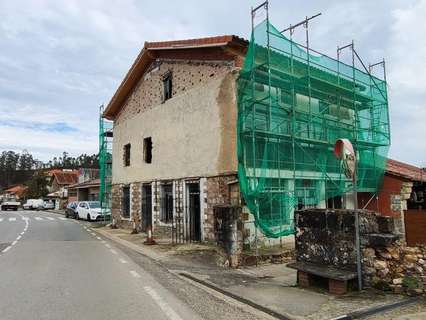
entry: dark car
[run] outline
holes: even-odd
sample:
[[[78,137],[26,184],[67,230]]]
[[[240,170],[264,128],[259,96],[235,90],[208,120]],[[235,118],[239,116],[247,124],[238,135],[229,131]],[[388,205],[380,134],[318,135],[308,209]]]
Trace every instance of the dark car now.
[[[78,203],[79,202],[70,202],[67,206],[65,212],[65,217],[67,218],[71,218],[75,219],[77,218],[77,214],[76,210]]]

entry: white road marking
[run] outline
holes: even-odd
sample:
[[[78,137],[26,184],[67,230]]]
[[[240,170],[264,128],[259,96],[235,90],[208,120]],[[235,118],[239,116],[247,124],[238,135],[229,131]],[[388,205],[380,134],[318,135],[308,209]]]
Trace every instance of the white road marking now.
[[[0,222],[4,221],[3,220],[3,218],[0,218]]]
[[[17,237],[16,240],[20,240],[22,237],[22,235],[21,235]]]
[[[91,233],[92,236],[96,236],[96,234],[92,232]]]
[[[35,219],[41,221],[39,220],[44,220],[40,217],[35,217]]]
[[[130,271],[130,272],[133,277],[137,278],[141,278],[140,274],[133,270]]]
[[[167,316],[169,319],[174,320],[182,320],[182,318],[166,303],[163,299],[152,287],[146,286],[144,288],[146,292],[150,295],[157,304]]]
[[[24,231],[20,233],[21,237],[25,232]]]
[[[17,242],[17,240],[13,241],[11,245],[14,246]]]
[[[114,254],[117,254],[117,251],[113,249],[110,249],[110,252]]]
[[[16,217],[11,217],[10,216],[9,221],[16,221]]]
[[[52,220],[50,221],[56,220],[52,217],[47,217],[47,219]]]
[[[22,217],[22,220],[26,221],[30,219],[27,217]]]
[[[104,240],[102,240],[101,243],[105,244],[108,243]]]
[[[99,240],[102,240],[99,236],[95,237]]]
[[[119,260],[122,264],[126,264],[127,262],[125,259],[121,258]]]
[[[11,249],[11,246],[6,247],[3,251],[2,249],[2,253],[4,253]]]
[[[112,247],[108,244],[106,244],[104,245],[108,248],[110,248]]]
[[[59,217],[60,220],[68,220],[64,217]]]

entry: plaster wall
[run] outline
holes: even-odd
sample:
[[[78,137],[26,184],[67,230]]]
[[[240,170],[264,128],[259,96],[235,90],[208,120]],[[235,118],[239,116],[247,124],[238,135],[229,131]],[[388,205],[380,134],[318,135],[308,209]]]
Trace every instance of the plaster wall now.
[[[175,179],[189,177],[215,176],[225,172],[237,172],[236,132],[237,111],[236,100],[236,71],[231,71],[215,77],[209,81],[179,94],[164,102],[140,112],[134,113],[132,107],[127,110],[133,114],[114,123],[113,164],[113,184],[126,184],[139,181],[149,181],[161,179]],[[143,157],[143,139],[147,137],[151,137],[153,145],[152,156],[152,163],[145,163]],[[131,143],[130,166],[124,166],[123,161],[124,145]]]

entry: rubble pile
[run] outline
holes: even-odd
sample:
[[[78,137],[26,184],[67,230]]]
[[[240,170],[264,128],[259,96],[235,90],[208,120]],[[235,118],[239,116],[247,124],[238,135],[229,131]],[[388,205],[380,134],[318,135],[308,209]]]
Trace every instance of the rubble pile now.
[[[405,293],[409,295],[418,295],[426,292],[426,246],[408,247],[402,242],[398,241],[393,244],[385,247],[376,248],[368,247],[363,249],[363,265],[364,285],[400,294]]]

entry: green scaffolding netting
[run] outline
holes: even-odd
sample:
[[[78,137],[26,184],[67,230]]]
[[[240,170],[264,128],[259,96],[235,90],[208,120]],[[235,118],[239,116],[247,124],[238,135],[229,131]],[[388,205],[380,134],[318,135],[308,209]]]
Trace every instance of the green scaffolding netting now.
[[[111,207],[112,169],[112,152],[113,130],[113,122],[109,121],[103,117],[103,108],[101,108],[99,122],[99,152],[100,184],[100,190],[99,199],[101,206],[102,214],[111,214]]]
[[[357,153],[357,190],[361,192],[376,192],[381,184],[385,168],[390,139],[389,119],[386,82],[350,65],[340,62],[325,55],[308,53],[305,48],[286,38],[266,20],[254,28],[245,61],[238,80],[238,171],[241,191],[247,206],[254,216],[256,226],[268,237],[278,237],[294,233],[293,215],[295,208],[310,207],[324,207],[335,199],[353,190],[353,182],[345,177],[341,164],[334,156],[333,149],[336,139],[347,138],[352,142]]]

